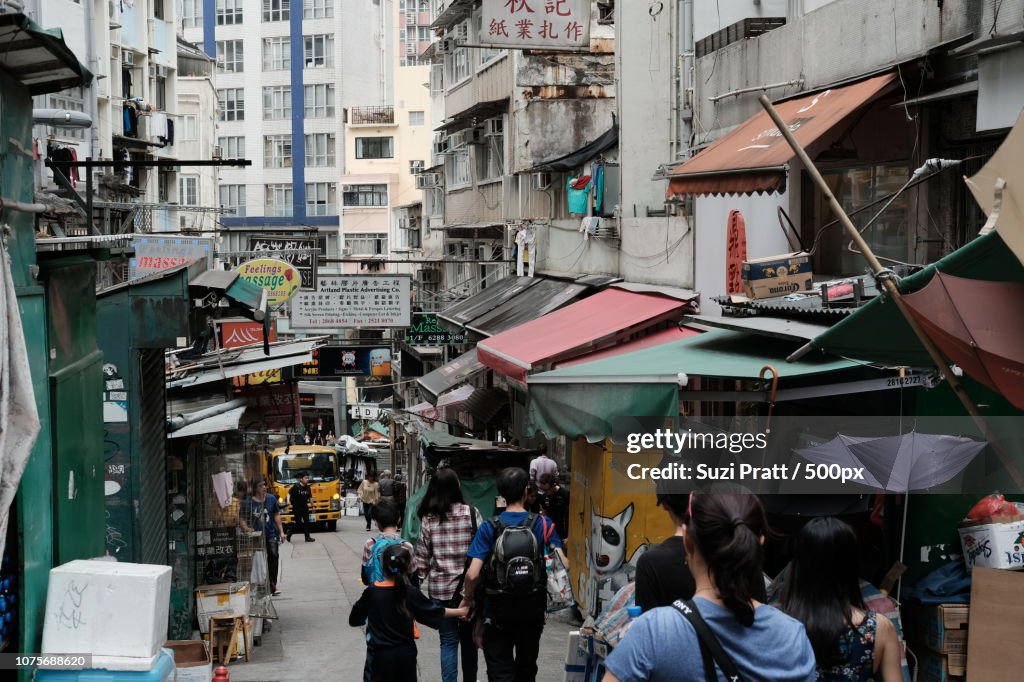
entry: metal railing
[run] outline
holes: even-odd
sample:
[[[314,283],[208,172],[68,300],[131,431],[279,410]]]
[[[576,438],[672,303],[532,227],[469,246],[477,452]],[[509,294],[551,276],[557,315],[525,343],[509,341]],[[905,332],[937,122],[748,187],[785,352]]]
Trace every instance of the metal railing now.
[[[349,111],[349,119],[348,123],[351,125],[389,125],[395,123],[394,106],[367,106],[365,107],[352,107]]]

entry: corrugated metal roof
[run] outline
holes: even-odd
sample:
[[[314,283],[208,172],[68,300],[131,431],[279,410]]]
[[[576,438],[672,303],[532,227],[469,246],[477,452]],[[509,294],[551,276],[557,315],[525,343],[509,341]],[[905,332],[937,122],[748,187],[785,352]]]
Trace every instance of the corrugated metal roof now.
[[[738,317],[703,315],[687,315],[685,319],[689,321],[699,322],[714,327],[747,332],[758,335],[776,338],[803,341],[811,339],[828,329],[829,325],[762,315]]]
[[[461,326],[495,308],[518,294],[542,281],[540,278],[520,277],[510,276],[497,281],[479,293],[453,305],[438,314],[438,318]]]
[[[482,335],[491,336],[549,313],[569,303],[591,288],[578,283],[547,279],[542,279],[535,285],[487,313],[466,323],[466,328]]]

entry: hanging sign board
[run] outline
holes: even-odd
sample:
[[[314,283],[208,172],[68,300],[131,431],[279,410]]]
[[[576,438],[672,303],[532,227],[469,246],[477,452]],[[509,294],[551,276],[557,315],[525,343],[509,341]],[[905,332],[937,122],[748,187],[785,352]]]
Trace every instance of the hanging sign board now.
[[[267,258],[247,261],[239,265],[236,269],[241,278],[267,291],[267,299],[270,307],[277,307],[292,298],[299,290],[301,283],[301,276],[295,266],[280,260]]]
[[[489,47],[521,49],[554,50],[588,50],[590,41],[591,0],[482,0],[482,30],[479,37],[479,44]]]
[[[266,255],[286,262],[294,266],[301,276],[300,290],[315,290],[317,281],[317,258],[315,249],[319,248],[316,238],[294,238],[286,236],[248,236],[248,250],[260,255]]]
[[[208,269],[213,267],[213,249],[212,238],[173,238],[146,236],[136,238],[131,242],[136,254],[130,261],[130,279],[136,279],[168,269],[197,261],[204,261]]]
[[[316,292],[299,292],[291,307],[291,328],[296,329],[331,329],[369,327],[410,327],[410,275],[321,275]]]
[[[438,323],[436,315],[431,313],[413,313],[413,324],[407,331],[405,337],[409,344],[415,346],[439,346],[464,343],[466,339],[466,332],[453,332],[443,327]]]

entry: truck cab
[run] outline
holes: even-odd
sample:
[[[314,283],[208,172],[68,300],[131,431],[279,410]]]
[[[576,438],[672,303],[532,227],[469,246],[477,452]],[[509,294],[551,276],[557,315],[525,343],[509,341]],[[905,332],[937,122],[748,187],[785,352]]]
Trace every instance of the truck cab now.
[[[289,489],[298,482],[300,472],[307,472],[311,475],[309,483],[312,490],[310,513],[314,522],[323,523],[330,532],[336,530],[337,522],[341,515],[342,502],[341,487],[338,464],[338,456],[334,448],[311,445],[294,445],[272,450],[266,455],[264,462],[265,475],[270,493],[277,497],[282,509],[281,514],[283,524],[290,525],[294,520],[292,510],[288,504]]]

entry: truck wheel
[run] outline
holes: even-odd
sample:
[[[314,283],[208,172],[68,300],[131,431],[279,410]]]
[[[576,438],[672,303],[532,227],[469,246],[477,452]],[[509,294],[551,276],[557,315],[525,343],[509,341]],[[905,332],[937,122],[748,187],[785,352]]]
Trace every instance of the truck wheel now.
[[[331,520],[327,522],[327,530],[331,532],[335,532],[337,529],[337,520]]]

